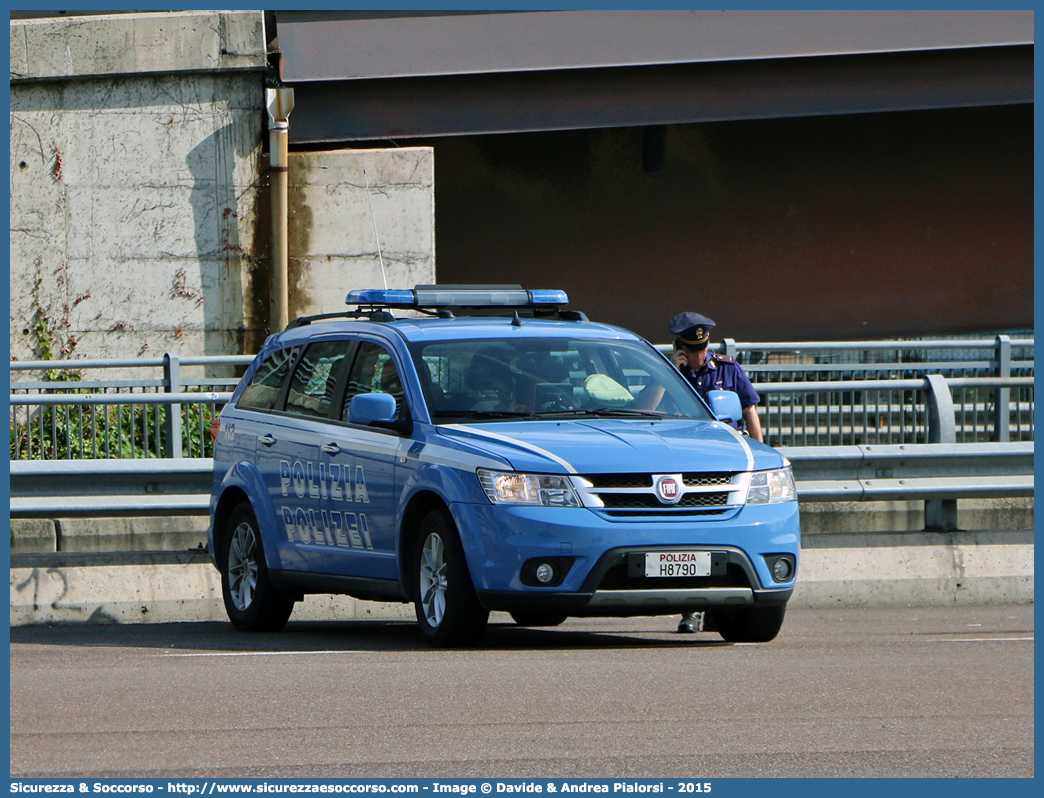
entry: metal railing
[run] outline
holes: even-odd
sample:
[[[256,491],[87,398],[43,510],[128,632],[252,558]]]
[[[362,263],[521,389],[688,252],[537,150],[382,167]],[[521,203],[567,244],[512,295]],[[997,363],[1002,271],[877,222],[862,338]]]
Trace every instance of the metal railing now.
[[[1032,354],[1033,340],[998,336],[994,339],[930,341],[761,343],[723,342],[719,349],[749,363],[744,364],[763,399],[759,409],[766,442],[774,446],[827,446],[923,443],[946,439],[964,443],[1033,440],[1033,360],[1020,359]],[[250,364],[252,355],[185,357],[169,354],[157,359],[11,362],[11,372],[118,369],[123,370],[162,369],[161,377],[144,379],[52,381],[11,381],[11,460],[141,459],[213,456],[209,426],[239,379],[234,376],[184,378],[181,367],[201,367],[227,371]],[[943,439],[934,437],[932,415],[953,419]],[[889,362],[864,363],[871,354]],[[954,352],[977,359],[953,360]],[[944,353],[946,361],[930,355]]]
[[[717,347],[718,352],[735,356],[749,373],[758,374],[761,381],[786,381],[788,375],[819,375],[839,373],[838,379],[903,378],[930,371],[950,377],[965,376],[1027,376],[1022,374],[998,373],[997,368],[1012,370],[1032,369],[1033,339],[999,335],[980,338],[920,340],[747,343],[726,339]]]
[[[861,445],[928,442],[928,419],[933,400],[923,379],[930,374],[945,378],[951,391],[955,439],[959,442],[1034,440],[1033,339],[1000,335],[989,338],[905,341],[741,343],[726,338],[716,349],[739,360],[762,398],[759,410],[766,443],[775,446]],[[665,354],[670,352],[670,344],[657,346]]]
[[[917,379],[889,380],[855,380],[843,382],[800,382],[755,384],[755,389],[763,396],[763,407],[759,407],[765,442],[773,446],[832,446],[931,442],[935,440],[932,420],[934,414],[946,423],[946,439],[963,443],[1033,439],[1033,377],[983,378],[946,378],[936,373]],[[1020,403],[1011,403],[1012,388],[1024,397]]]
[[[183,377],[181,367],[202,367],[227,371],[250,364],[254,355],[181,357],[172,353],[160,358],[58,361],[12,361],[10,367],[13,374],[35,371],[56,374],[61,379],[44,381],[12,380],[10,391],[11,460],[140,459],[151,458],[208,457],[214,454],[209,425],[238,382],[238,376]],[[160,378],[92,380],[68,378],[87,370],[162,370]]]
[[[800,502],[900,500],[924,500],[927,529],[958,529],[957,498],[1004,498],[1033,496],[1033,443],[1018,442],[974,444],[903,444],[894,446],[798,447],[781,450],[792,463]],[[207,515],[214,480],[213,460],[180,458],[133,462],[116,460],[11,462],[10,514],[12,518],[84,516]]]

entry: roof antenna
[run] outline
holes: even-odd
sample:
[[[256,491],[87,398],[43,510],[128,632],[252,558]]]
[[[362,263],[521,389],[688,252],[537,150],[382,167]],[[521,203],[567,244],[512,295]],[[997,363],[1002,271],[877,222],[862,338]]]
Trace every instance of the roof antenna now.
[[[519,315],[517,310],[513,313],[513,318],[511,322],[511,326],[520,327],[524,325]]]
[[[365,168],[361,171],[363,171],[369,209],[374,230],[382,276],[385,291],[388,289],[386,274],[381,251],[381,247],[370,195],[370,190]]]

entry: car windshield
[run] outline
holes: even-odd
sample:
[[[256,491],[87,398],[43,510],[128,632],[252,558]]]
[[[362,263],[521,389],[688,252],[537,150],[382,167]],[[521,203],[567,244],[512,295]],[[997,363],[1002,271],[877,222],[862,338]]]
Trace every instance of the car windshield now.
[[[689,385],[671,364],[645,343],[577,338],[513,338],[508,339],[458,340],[410,343],[410,347],[433,423],[591,417],[712,419]]]

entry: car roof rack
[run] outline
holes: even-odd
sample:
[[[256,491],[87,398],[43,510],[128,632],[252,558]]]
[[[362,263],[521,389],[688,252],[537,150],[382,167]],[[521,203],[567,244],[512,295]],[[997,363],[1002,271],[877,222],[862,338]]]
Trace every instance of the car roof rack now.
[[[396,320],[395,316],[387,310],[373,310],[361,311],[356,309],[295,318],[288,323],[286,329],[289,330],[309,325],[314,322],[334,319],[353,318],[364,318],[369,321],[380,322],[391,322]]]
[[[397,320],[389,309],[410,310],[440,318],[456,318],[451,309],[484,310],[512,310],[511,318],[550,318],[569,321],[588,321],[586,315],[578,311],[562,310],[560,306],[568,303],[568,297],[564,291],[553,289],[528,290],[514,284],[502,285],[463,284],[459,285],[418,285],[411,289],[360,289],[349,292],[345,304],[356,305],[355,309],[298,318],[290,322],[287,329],[301,327],[316,321],[339,318],[364,318],[371,321],[388,322]]]

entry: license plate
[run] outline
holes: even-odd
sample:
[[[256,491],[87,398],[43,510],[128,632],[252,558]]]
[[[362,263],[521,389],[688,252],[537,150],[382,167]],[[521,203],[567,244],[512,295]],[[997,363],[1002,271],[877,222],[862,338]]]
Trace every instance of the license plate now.
[[[692,577],[709,576],[711,572],[711,551],[662,551],[645,554],[645,577]]]

